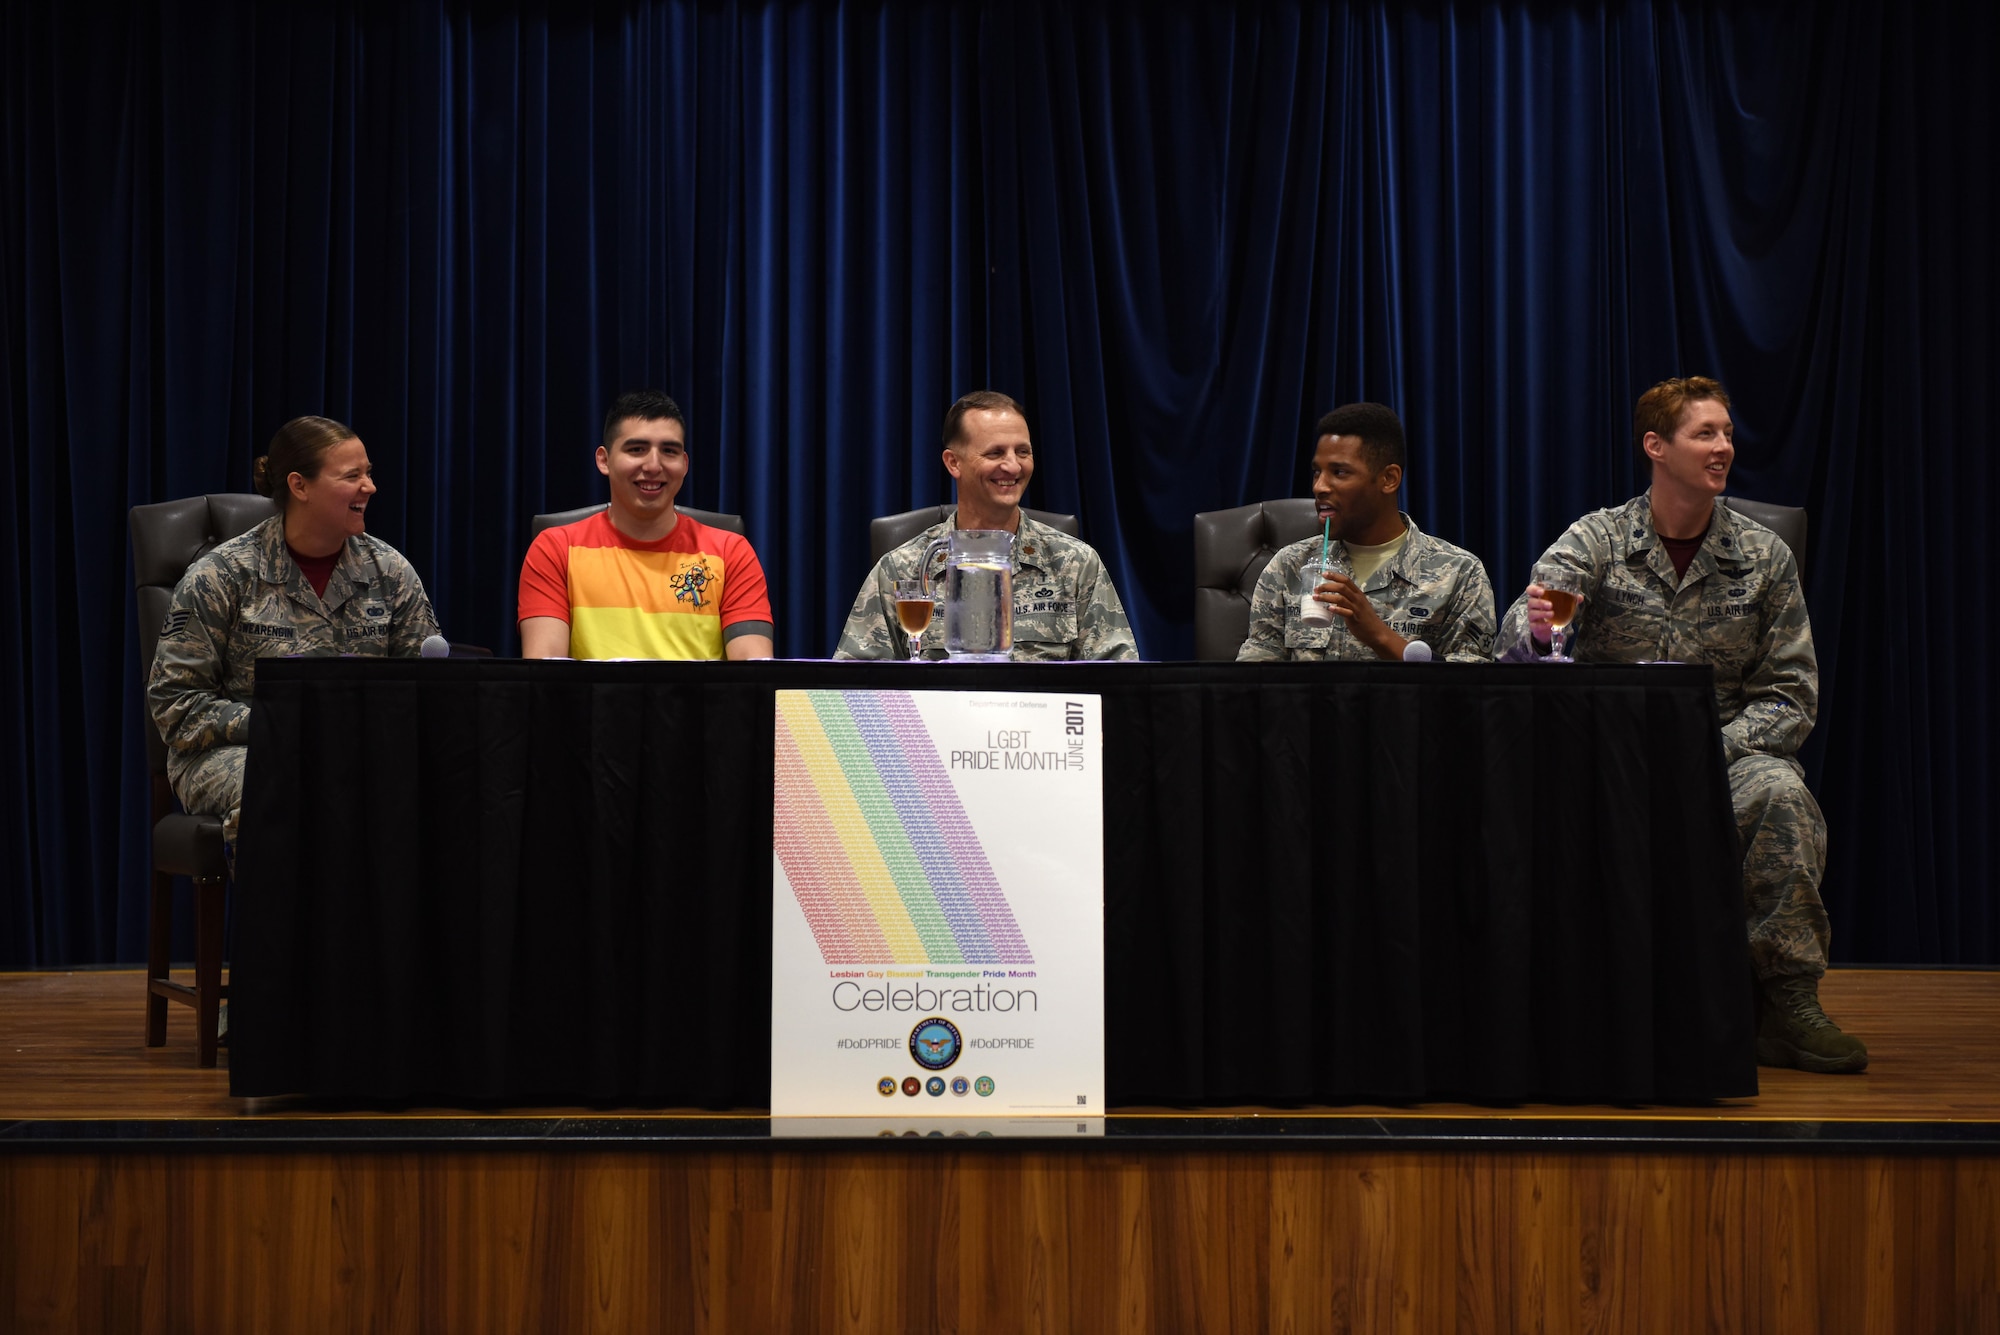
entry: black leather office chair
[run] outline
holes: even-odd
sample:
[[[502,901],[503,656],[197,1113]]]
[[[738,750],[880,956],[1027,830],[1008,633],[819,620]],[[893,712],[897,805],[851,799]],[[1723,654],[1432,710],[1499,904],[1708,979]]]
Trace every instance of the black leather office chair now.
[[[1807,511],[1800,507],[1782,506],[1725,495],[1724,504],[1739,514],[1773,531],[1786,543],[1797,561],[1801,589],[1805,588],[1807,573],[1808,529]]]
[[[1196,574],[1194,618],[1196,660],[1233,661],[1248,635],[1250,601],[1260,575],[1279,549],[1322,530],[1311,498],[1288,498],[1195,515],[1193,533]]]
[[[560,512],[535,515],[531,521],[530,541],[547,528],[576,523],[608,508],[607,502]],[[741,536],[746,536],[743,520],[738,515],[715,512],[677,505],[676,511],[706,525],[727,530]]]
[[[148,709],[142,706],[151,792],[153,874],[149,918],[146,1045],[164,1045],[168,1000],[190,1005],[196,1011],[198,1064],[204,1068],[216,1065],[218,1010],[229,989],[221,980],[225,938],[227,868],[220,817],[181,812],[172,794],[166,772],[167,751]],[[219,543],[242,533],[277,513],[270,499],[260,495],[236,493],[199,496],[134,507],[130,513],[140,653],[142,700],[173,591],[191,564]],[[170,979],[174,877],[184,875],[194,882],[196,951],[194,985],[190,986]]]
[[[876,517],[870,524],[871,561],[879,562],[884,555],[950,516],[956,507],[933,505],[897,514]],[[1020,509],[1024,515],[1074,537],[1082,537],[1077,516],[1036,510],[1024,506]]]

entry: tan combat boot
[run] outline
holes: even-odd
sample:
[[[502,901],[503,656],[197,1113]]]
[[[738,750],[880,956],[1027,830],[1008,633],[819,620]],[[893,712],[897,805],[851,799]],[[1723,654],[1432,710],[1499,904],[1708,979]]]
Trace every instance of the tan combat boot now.
[[[1869,1056],[1864,1042],[1843,1032],[1823,1013],[1817,995],[1818,979],[1809,975],[1787,975],[1760,980],[1757,1060],[1760,1065],[1793,1068],[1816,1073],[1855,1073],[1866,1069]]]

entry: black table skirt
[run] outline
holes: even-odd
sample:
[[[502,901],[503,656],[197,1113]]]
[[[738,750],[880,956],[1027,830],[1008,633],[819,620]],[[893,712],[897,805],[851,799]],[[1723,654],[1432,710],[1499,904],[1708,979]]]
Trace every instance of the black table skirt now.
[[[240,1097],[295,1093],[366,1100],[751,1107],[769,1103],[773,691],[817,687],[1095,692],[1104,698],[1107,1085],[1111,1105],[1320,1103],[1427,1100],[1688,1102],[1755,1093],[1751,996],[1736,844],[1708,668],[1683,666],[626,664],[283,659],[260,663],[243,817],[232,978],[231,1091]],[[1034,839],[1039,812],[1022,809],[1014,829]]]

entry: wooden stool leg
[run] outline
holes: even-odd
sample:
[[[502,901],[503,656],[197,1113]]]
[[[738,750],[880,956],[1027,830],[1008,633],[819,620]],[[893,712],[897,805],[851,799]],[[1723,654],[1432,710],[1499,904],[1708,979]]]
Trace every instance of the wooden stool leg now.
[[[168,998],[153,987],[154,980],[165,980],[169,977],[172,941],[173,877],[156,871],[152,879],[149,925],[146,1026],[146,1046],[162,1046],[165,1041]]]
[[[224,949],[226,878],[203,878],[195,880],[197,945],[196,956],[196,1014],[199,1067],[214,1068],[217,1058],[217,1031],[221,993],[221,968]]]

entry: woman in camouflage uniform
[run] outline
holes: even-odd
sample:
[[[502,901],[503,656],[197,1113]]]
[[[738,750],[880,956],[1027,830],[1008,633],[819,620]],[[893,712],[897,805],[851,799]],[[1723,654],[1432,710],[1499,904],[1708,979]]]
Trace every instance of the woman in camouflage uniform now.
[[[168,774],[175,793],[188,812],[220,815],[231,852],[236,838],[255,664],[262,656],[415,656],[438,627],[421,581],[408,561],[391,546],[365,533],[365,507],[375,491],[365,446],[350,428],[327,418],[301,417],[284,424],[255,465],[256,490],[273,498],[279,513],[242,535],[221,544],[191,566],[174,593],[147,687],[150,712],[169,750]]]

